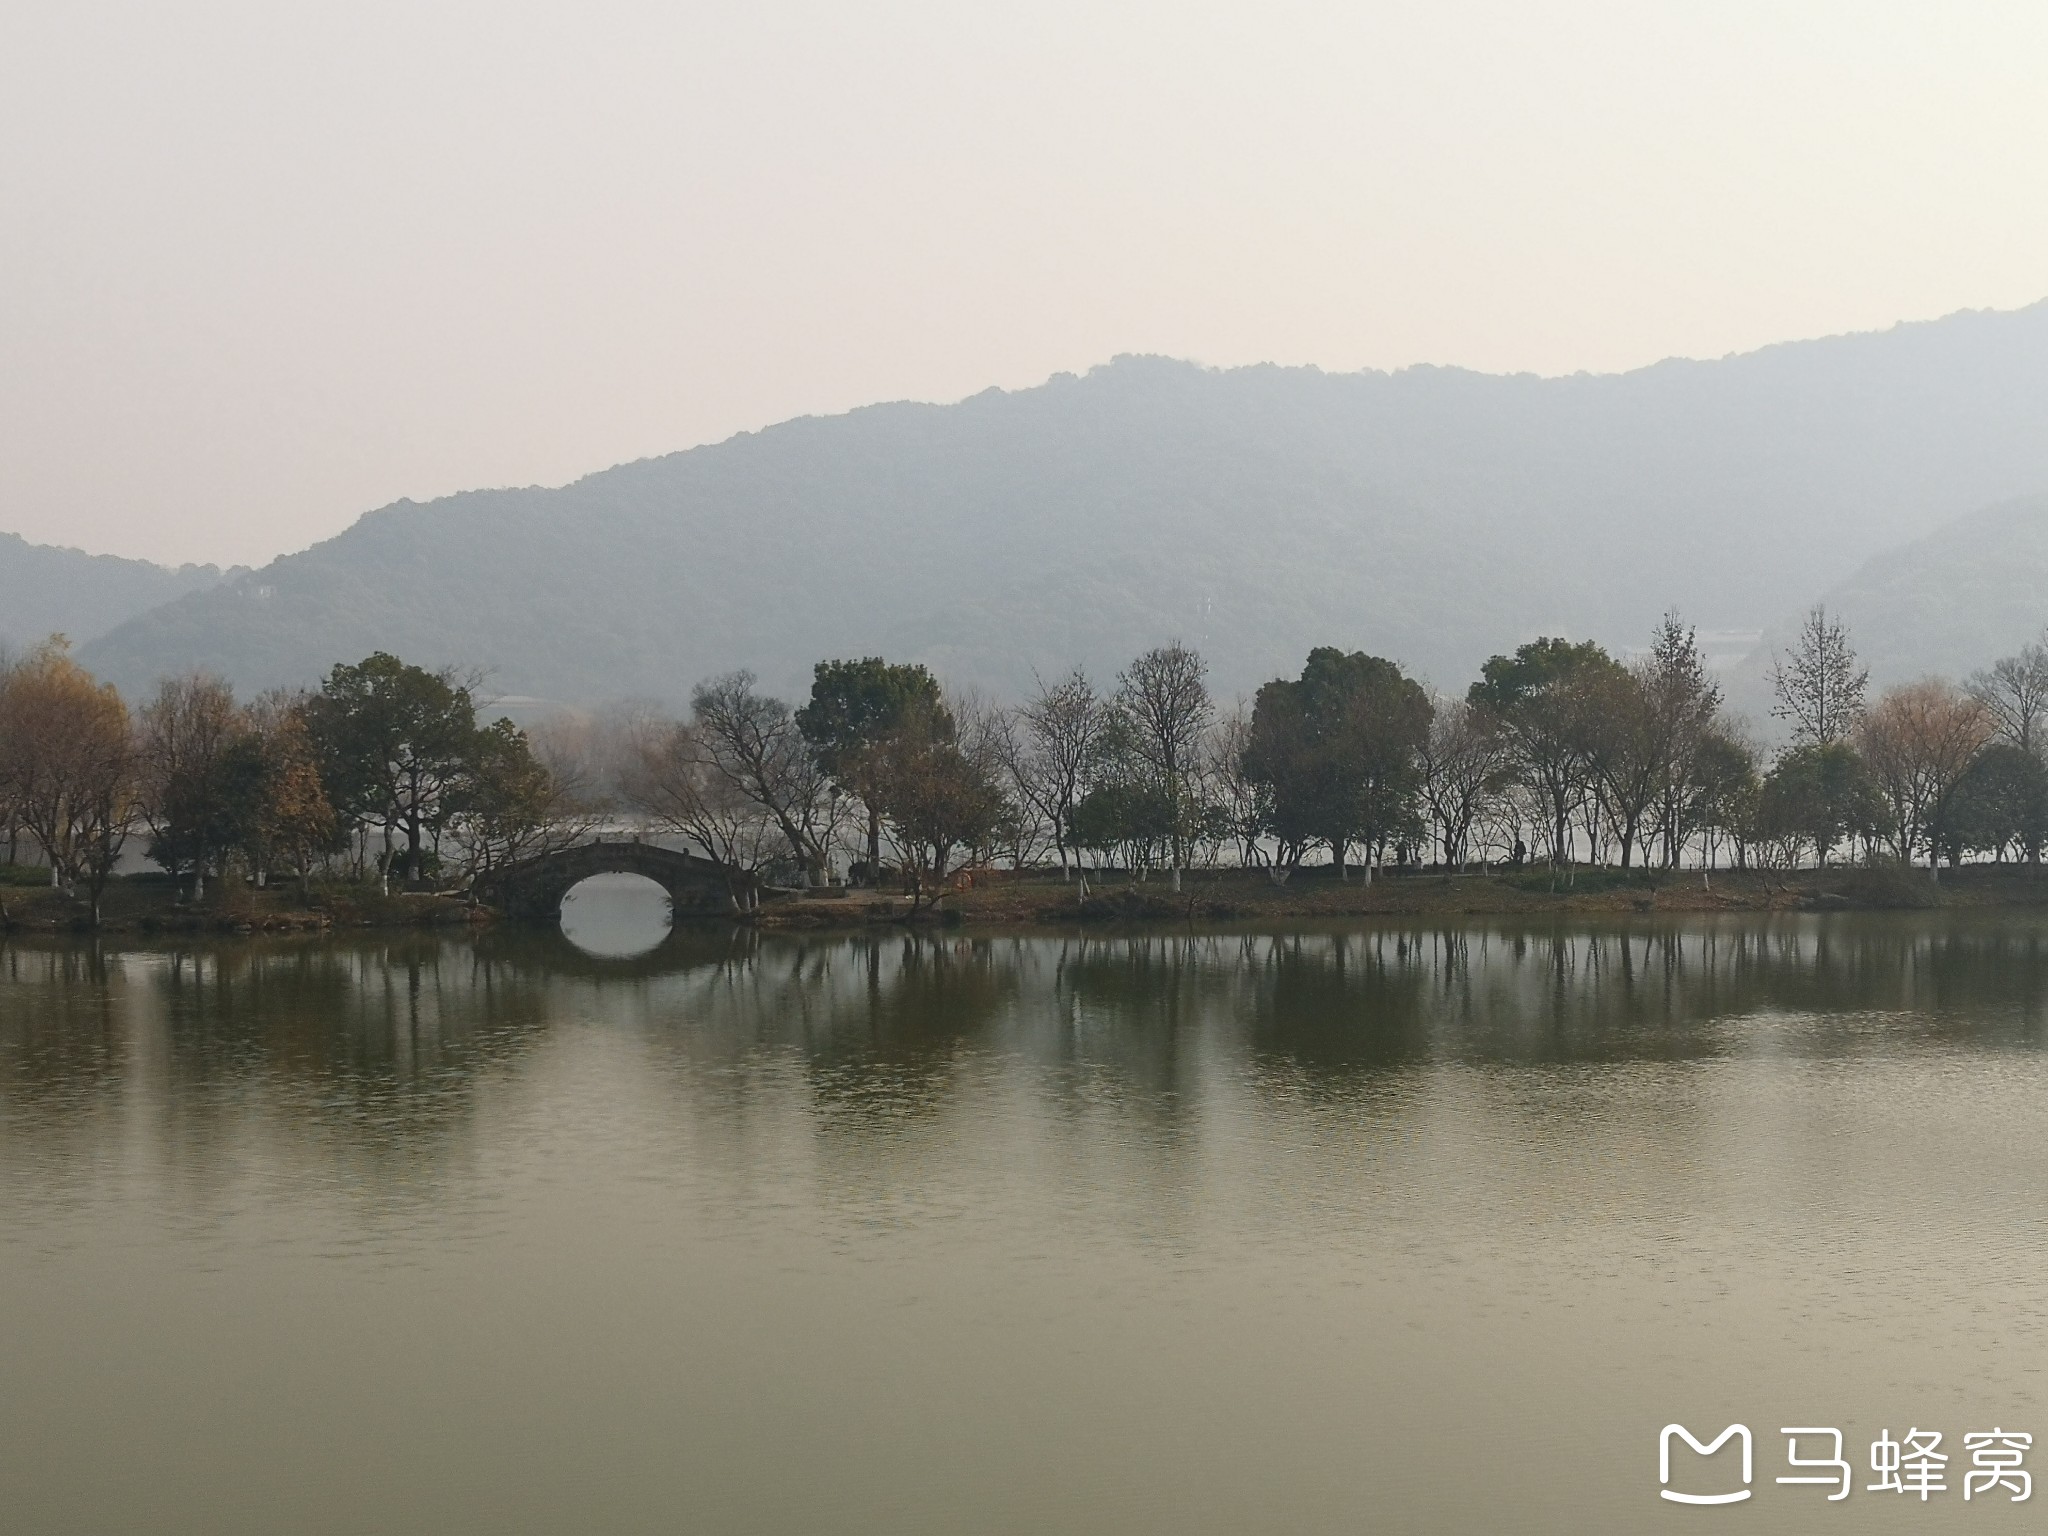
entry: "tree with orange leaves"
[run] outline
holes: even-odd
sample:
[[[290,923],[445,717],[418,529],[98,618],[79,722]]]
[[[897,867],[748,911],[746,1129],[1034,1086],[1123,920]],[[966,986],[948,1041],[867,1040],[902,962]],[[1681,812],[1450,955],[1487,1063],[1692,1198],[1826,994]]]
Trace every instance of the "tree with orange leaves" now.
[[[1934,831],[1958,782],[1995,731],[1995,722],[1985,704],[1944,679],[1928,679],[1887,691],[1857,726],[1857,743],[1873,783],[1887,810],[1886,837],[1900,862],[1910,864],[1920,846],[1927,846],[1932,872],[1936,856]]]
[[[70,658],[68,642],[60,634],[35,649],[0,678],[0,778],[19,815],[50,863],[53,884],[72,890],[82,884],[97,926],[102,893],[137,816],[136,758],[128,711],[113,685],[101,683]]]

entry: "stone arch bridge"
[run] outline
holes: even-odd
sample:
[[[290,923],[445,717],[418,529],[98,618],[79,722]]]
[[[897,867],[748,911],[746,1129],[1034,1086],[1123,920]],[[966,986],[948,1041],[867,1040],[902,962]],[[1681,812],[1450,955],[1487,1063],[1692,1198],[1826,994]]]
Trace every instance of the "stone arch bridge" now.
[[[562,900],[573,886],[597,874],[626,873],[643,876],[662,886],[669,896],[676,916],[734,914],[733,891],[749,891],[751,883],[745,875],[712,859],[650,843],[601,839],[574,845],[511,864],[478,878],[473,889],[477,898],[514,918],[547,921],[559,916]]]

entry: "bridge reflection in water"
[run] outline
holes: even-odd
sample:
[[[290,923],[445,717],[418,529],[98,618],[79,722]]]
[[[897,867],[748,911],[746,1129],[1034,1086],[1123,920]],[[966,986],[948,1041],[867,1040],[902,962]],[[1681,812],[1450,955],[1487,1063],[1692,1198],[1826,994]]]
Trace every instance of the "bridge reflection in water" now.
[[[580,952],[602,959],[617,961],[644,955],[660,947],[671,936],[674,927],[671,900],[663,887],[643,876],[624,873],[607,873],[590,877],[570,889],[561,900],[560,919],[562,933]]]

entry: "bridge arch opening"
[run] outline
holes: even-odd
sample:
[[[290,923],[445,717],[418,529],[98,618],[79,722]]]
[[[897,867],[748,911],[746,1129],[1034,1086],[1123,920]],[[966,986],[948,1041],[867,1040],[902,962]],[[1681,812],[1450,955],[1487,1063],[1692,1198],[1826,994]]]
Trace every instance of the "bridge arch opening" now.
[[[689,851],[640,840],[594,839],[529,858],[480,875],[472,891],[486,905],[513,919],[554,923],[561,916],[564,894],[595,876],[627,874],[646,877],[668,893],[676,916],[729,915],[738,910],[734,890],[748,890],[748,882],[738,871]]]
[[[673,903],[667,890],[658,882],[643,875],[626,872],[600,872],[572,884],[561,899],[559,918],[563,934],[582,951],[598,958],[628,958],[649,952],[667,939],[673,928]]]

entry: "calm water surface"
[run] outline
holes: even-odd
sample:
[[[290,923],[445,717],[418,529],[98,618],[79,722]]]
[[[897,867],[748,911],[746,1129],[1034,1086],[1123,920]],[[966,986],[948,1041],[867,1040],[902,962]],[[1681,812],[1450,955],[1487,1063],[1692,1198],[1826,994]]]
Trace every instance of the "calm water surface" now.
[[[1996,1427],[2048,1433],[2048,942],[2029,916],[1855,915],[1599,927],[1393,926],[1107,936],[790,938],[661,933],[624,895],[590,888],[562,933],[0,950],[0,1518],[8,1532],[1417,1532],[2039,1528],[2048,1505],[1962,1502],[1963,1433]],[[1756,1497],[1737,1508],[1683,1509],[1657,1499],[1656,1432],[1674,1418],[1705,1434],[1739,1419],[1756,1431]],[[1942,1429],[1951,1490],[1926,1504],[1863,1491],[1871,1438]],[[1848,1504],[1785,1486],[1783,1425],[1841,1426],[1859,1474]]]

